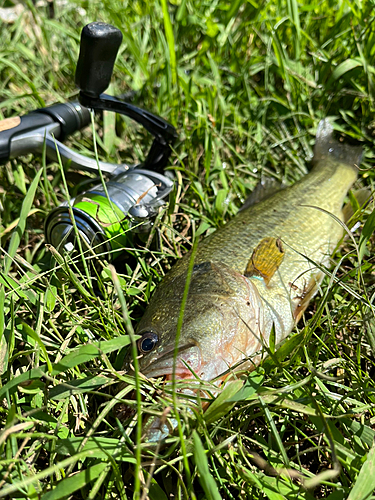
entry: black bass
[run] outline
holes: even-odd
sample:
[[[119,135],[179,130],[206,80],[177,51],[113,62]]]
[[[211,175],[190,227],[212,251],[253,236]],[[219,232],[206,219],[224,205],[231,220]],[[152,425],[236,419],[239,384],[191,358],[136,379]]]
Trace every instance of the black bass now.
[[[259,363],[262,351],[268,346],[271,332],[275,335],[276,345],[290,333],[316,291],[324,276],[323,268],[330,265],[330,255],[343,235],[343,226],[338,222],[343,220],[342,206],[345,196],[356,179],[362,153],[362,148],[339,143],[333,139],[333,130],[328,120],[319,123],[314,153],[314,165],[310,173],[296,183],[241,211],[227,224],[198,244],[179,340],[175,374],[178,379],[193,378],[193,373],[203,381],[220,380],[223,373],[243,360],[251,364]],[[177,324],[187,276],[190,254],[186,254],[172,269],[158,286],[136,332],[143,337],[137,341],[140,371],[148,377],[166,376],[168,380],[172,376]]]

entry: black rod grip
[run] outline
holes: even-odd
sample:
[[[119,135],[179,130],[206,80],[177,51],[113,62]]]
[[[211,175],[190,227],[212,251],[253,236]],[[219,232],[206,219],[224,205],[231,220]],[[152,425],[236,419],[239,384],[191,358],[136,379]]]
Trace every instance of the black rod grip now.
[[[0,121],[0,163],[7,161],[11,158],[11,149],[12,139],[16,136],[32,131],[41,127],[45,127],[53,123],[53,118],[47,115],[30,113],[30,114],[19,117],[15,117]]]
[[[28,114],[20,117],[13,117],[0,121],[0,163],[9,160],[10,158],[19,156],[16,149],[12,151],[12,142],[15,137],[32,132],[37,132],[44,135],[46,127],[54,123],[58,123],[60,127],[54,130],[54,137],[62,142],[67,136],[88,125],[91,120],[89,110],[81,105],[77,102],[66,102],[35,110]],[[34,152],[35,144],[32,138],[29,138],[30,145],[30,149],[27,151],[27,143],[23,143],[22,152]]]
[[[60,133],[59,137],[56,137],[56,133],[53,135],[61,141],[65,140],[68,136],[90,124],[91,120],[89,110],[81,105],[79,102],[67,102],[53,105],[48,107],[35,110],[32,114],[40,113],[51,116],[54,122],[58,122],[60,125]]]
[[[80,52],[75,75],[75,81],[82,93],[92,97],[97,97],[106,90],[110,82],[117,53],[122,41],[122,34],[120,30],[108,24],[100,22],[93,22],[84,27],[81,34]]]

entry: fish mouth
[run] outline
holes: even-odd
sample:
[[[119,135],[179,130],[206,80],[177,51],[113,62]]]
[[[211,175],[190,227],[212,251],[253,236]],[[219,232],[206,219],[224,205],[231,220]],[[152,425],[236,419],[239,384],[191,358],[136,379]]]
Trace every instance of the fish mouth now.
[[[196,342],[191,341],[178,348],[174,370],[174,358],[175,346],[166,349],[163,353],[152,359],[149,362],[145,367],[142,367],[142,357],[139,361],[141,372],[149,378],[154,378],[165,377],[165,380],[172,380],[174,374],[177,379],[195,378],[200,369],[202,358],[201,351]]]
[[[200,348],[196,342],[191,341],[178,348],[175,370],[173,370],[173,366],[175,346],[165,349],[161,355],[155,355],[152,359],[141,357],[138,358],[140,372],[148,378],[163,378],[167,385],[174,379],[173,374],[176,380],[192,379],[196,379],[197,372],[200,369],[202,357]],[[136,414],[136,410],[134,406],[123,403],[118,403],[115,407],[114,412],[116,417],[121,421],[125,420],[132,417]],[[131,360],[128,359],[126,369],[127,373],[134,373],[134,369]],[[135,391],[133,391],[129,397],[130,400],[136,400]],[[190,366],[190,361],[196,360],[195,367]],[[144,368],[142,365],[143,360],[148,362]]]

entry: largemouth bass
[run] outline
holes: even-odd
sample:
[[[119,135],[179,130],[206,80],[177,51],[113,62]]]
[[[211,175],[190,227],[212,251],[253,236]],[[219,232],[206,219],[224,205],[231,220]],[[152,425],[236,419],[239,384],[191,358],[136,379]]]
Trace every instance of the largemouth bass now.
[[[316,291],[324,276],[324,268],[330,265],[330,256],[343,234],[343,226],[338,222],[343,220],[342,206],[345,196],[356,179],[362,153],[362,148],[343,144],[334,140],[332,125],[325,119],[319,124],[314,152],[314,164],[310,173],[296,183],[241,211],[228,223],[201,242],[196,252],[179,340],[175,372],[178,379],[193,378],[193,374],[205,381],[221,380],[222,374],[242,360],[254,365],[261,359],[260,352],[269,345],[271,331],[277,344],[290,333]],[[166,376],[170,380],[173,370],[177,326],[191,254],[187,254],[173,267],[157,288],[136,331],[142,337],[137,341],[140,371],[148,377]]]

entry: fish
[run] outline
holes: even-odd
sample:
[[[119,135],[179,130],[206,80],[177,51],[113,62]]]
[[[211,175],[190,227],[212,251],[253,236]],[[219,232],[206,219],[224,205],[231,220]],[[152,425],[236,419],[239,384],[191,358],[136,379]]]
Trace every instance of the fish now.
[[[348,191],[356,180],[362,156],[362,148],[334,140],[332,123],[326,118],[318,124],[311,171],[296,183],[272,193],[255,203],[248,203],[230,221],[200,242],[195,253],[179,338],[177,355],[174,362],[177,328],[192,254],[187,254],[174,265],[157,287],[136,330],[140,372],[148,378],[159,377],[196,380],[222,382],[229,369],[242,363],[248,369],[255,367],[267,353],[271,339],[277,345],[290,334],[322,282],[333,252],[343,235],[343,204]],[[125,364],[132,364],[130,356]]]

